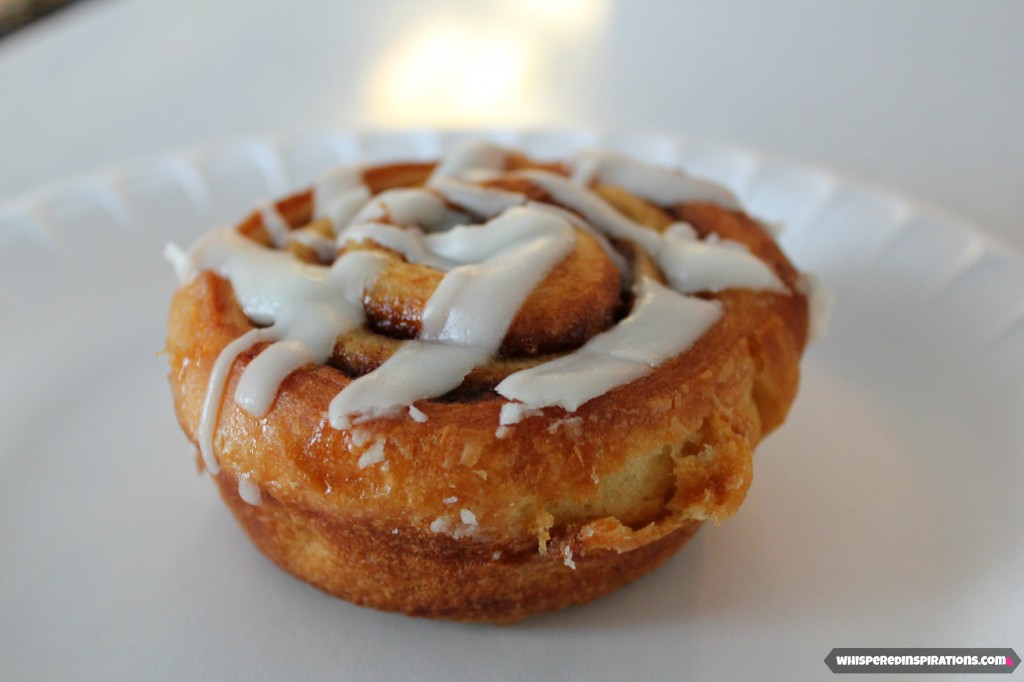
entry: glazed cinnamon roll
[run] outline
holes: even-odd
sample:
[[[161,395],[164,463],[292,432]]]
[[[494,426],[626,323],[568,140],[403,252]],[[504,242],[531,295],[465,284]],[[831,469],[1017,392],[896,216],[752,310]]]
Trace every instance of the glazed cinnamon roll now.
[[[753,446],[783,420],[798,388],[799,361],[808,333],[807,285],[767,232],[723,187],[617,155],[588,151],[564,162],[542,163],[482,141],[466,145],[437,162],[345,167],[322,178],[313,188],[260,208],[235,227],[212,232],[188,251],[167,247],[182,284],[171,304],[167,350],[178,419],[230,509],[258,547],[283,569],[333,595],[376,608],[455,620],[507,622],[596,598],[653,570],[685,543],[705,520],[722,521],[737,511],[751,482]]]

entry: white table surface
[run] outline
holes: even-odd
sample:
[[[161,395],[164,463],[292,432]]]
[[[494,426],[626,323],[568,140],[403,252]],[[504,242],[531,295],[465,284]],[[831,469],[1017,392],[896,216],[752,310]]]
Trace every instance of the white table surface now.
[[[1019,0],[847,0],[707,1],[497,0],[489,3],[448,0],[349,2],[253,0],[249,2],[90,0],[0,42],[0,201],[66,176],[215,139],[320,127],[557,126],[658,130],[745,147],[826,166],[946,210],[1024,249],[1024,6]]]

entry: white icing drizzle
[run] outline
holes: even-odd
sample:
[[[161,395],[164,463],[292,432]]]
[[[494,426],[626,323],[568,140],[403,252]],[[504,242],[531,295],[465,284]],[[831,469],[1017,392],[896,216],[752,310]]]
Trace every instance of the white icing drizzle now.
[[[382,441],[377,441],[366,449],[360,457],[357,463],[358,469],[363,469],[382,462],[385,460],[385,443]]]
[[[184,284],[191,280],[195,275],[193,262],[188,252],[173,243],[167,243],[163,251],[163,256],[172,266],[179,284]]]
[[[247,316],[256,323],[271,326],[251,330],[226,346],[214,363],[197,434],[206,467],[216,474],[219,470],[213,451],[212,435],[217,421],[228,374],[237,356],[259,341],[274,342],[251,362],[240,378],[235,393],[235,402],[255,416],[263,416],[272,404],[281,381],[294,370],[308,363],[321,363],[329,357],[338,336],[362,324],[364,317],[361,300],[364,291],[370,288],[383,266],[383,257],[372,252],[358,251],[345,254],[329,267],[302,263],[285,252],[265,248],[229,229],[216,231],[197,245],[191,256],[193,266],[188,272],[211,269],[231,281],[235,295]]]
[[[351,445],[358,447],[364,444],[369,440],[371,433],[365,429],[352,429],[350,432],[350,439]]]
[[[228,373],[238,355],[266,337],[264,329],[252,329],[228,344],[220,353],[212,369],[201,413],[200,422],[197,431],[197,438],[206,469],[216,476],[220,471],[220,467],[213,450],[213,435],[219,416]]]
[[[238,476],[238,493],[242,500],[253,506],[259,506],[262,500],[259,488],[251,479],[251,474],[245,473]]]
[[[394,189],[383,192],[370,200],[352,217],[350,224],[385,221],[400,226],[417,226],[427,231],[441,231],[466,222],[470,219],[465,213],[450,209],[442,199],[428,189],[417,188],[415,189]]]
[[[257,209],[261,216],[261,222],[271,240],[272,244],[278,248],[282,248],[288,243],[291,230],[288,224],[272,202],[257,205]]]
[[[331,427],[342,429],[381,417],[394,416],[416,401],[442,395],[459,386],[467,374],[477,365],[487,361],[491,354],[483,350],[421,341],[407,341],[396,352],[375,370],[354,380],[331,401],[328,413]]]
[[[501,406],[499,419],[499,423],[503,426],[516,423],[526,417],[534,416],[538,416],[542,414],[542,410],[538,408],[532,408],[520,402],[507,402]]]
[[[460,227],[445,233],[428,237],[431,250],[457,262],[466,263],[449,271],[427,303],[423,311],[421,338],[446,343],[485,349],[489,353],[496,352],[515,315],[528,295],[547,273],[571,251],[574,244],[573,230],[568,223],[557,217],[523,208],[514,208],[491,221],[483,228]]]
[[[718,184],[686,175],[681,172],[646,164],[622,155],[589,149],[579,154],[573,163],[572,181],[584,185],[594,182],[619,186],[635,195],[662,206],[671,206],[684,203],[707,202],[732,210],[741,208],[737,199],[728,189]]]
[[[336,232],[342,226],[347,224],[362,205],[371,198],[370,190],[364,185],[363,170],[360,166],[344,166],[326,173],[317,179],[313,187],[313,219],[324,218],[330,220]]]
[[[627,261],[610,243],[604,235],[574,213],[557,206],[528,200],[520,194],[494,188],[484,187],[448,177],[443,176],[431,181],[431,187],[438,191],[448,202],[459,206],[471,213],[484,219],[490,219],[517,206],[523,206],[556,215],[570,222],[573,226],[586,232],[597,240],[605,253],[622,272],[628,272]],[[397,239],[386,236],[374,228],[377,234],[390,241],[385,242],[366,232],[363,225],[355,225],[347,230],[343,239],[354,240],[356,235],[372,239],[380,244],[399,251],[408,257],[425,258],[418,261],[440,267],[440,263],[432,263],[422,255],[403,250],[395,245]],[[347,234],[354,231],[352,237]]]
[[[507,151],[490,143],[465,144],[437,165],[426,188],[389,190],[371,198],[361,168],[345,167],[319,180],[314,187],[314,217],[330,219],[336,240],[290,228],[272,203],[259,207],[263,224],[275,247],[298,239],[329,261],[345,243],[369,240],[446,274],[422,311],[420,338],[406,342],[375,370],[350,382],[329,404],[328,418],[332,427],[345,430],[369,420],[404,413],[419,423],[428,419],[413,403],[456,389],[473,368],[493,358],[516,314],[533,289],[573,249],[579,229],[593,235],[624,273],[627,264],[608,239],[629,239],[650,253],[665,273],[672,290],[645,277],[635,284],[634,309],[616,327],[593,337],[575,352],[508,376],[495,390],[510,401],[501,407],[499,435],[506,435],[510,426],[553,405],[572,411],[593,398],[650,373],[652,369],[689,348],[721,316],[721,304],[685,294],[742,287],[787,292],[775,272],[740,243],[714,238],[701,240],[690,226],[678,222],[661,234],[628,218],[584,185],[596,181],[620,186],[659,205],[706,200],[733,209],[736,199],[724,188],[617,156],[587,153],[576,159],[572,180],[548,171],[526,170],[515,173],[541,188],[566,208],[530,201],[520,194],[472,184],[505,168]],[[219,470],[212,443],[230,370],[239,355],[261,341],[270,343],[248,365],[237,383],[234,400],[246,412],[260,418],[271,409],[280,385],[295,369],[327,360],[338,336],[365,323],[362,301],[387,261],[383,254],[362,250],[347,252],[328,266],[306,264],[284,251],[266,248],[227,228],[200,241],[189,255],[170,244],[165,251],[183,284],[206,268],[230,280],[243,312],[258,326],[225,346],[212,368],[197,435],[205,465],[215,475]],[[361,469],[384,461],[384,442],[375,442],[362,451],[357,464]],[[239,494],[252,504],[259,504],[259,489],[245,476],[239,478]],[[471,511],[462,509],[454,536],[474,532],[477,523]],[[449,532],[453,522],[441,517],[430,526],[434,532]],[[351,443],[358,448],[367,438],[353,429]]]
[[[266,203],[256,206],[261,218],[261,222],[269,237],[272,244],[278,248],[283,248],[293,241],[301,243],[311,248],[321,260],[328,261],[333,259],[337,252],[337,247],[333,240],[307,231],[292,230],[277,208],[273,203]]]
[[[237,405],[254,416],[261,417],[267,414],[275,397],[275,391],[266,390],[268,386],[278,387],[290,373],[304,365],[318,362],[318,358],[326,358],[330,353],[330,349],[326,353],[319,349],[311,348],[301,341],[282,339],[273,344],[252,360],[240,378],[235,393],[235,401]],[[323,335],[315,335],[314,342],[321,340]],[[331,342],[333,348],[333,338]]]
[[[552,196],[556,202],[578,212],[598,230],[611,237],[630,239],[652,254],[656,254],[660,250],[661,242],[659,233],[633,221],[619,212],[598,195],[564,177],[548,171],[534,170],[519,171],[518,175],[526,178]]]
[[[508,151],[493,143],[481,140],[469,140],[457,146],[437,164],[427,184],[433,184],[443,178],[458,177],[463,176],[469,171],[499,171],[504,168]]]
[[[651,369],[690,347],[722,314],[720,302],[681,295],[650,278],[642,278],[636,288],[636,301],[630,314],[611,330],[594,336],[584,347],[591,353],[604,353],[615,358],[645,365]]]
[[[696,229],[687,222],[672,222],[664,231],[666,233],[673,232],[673,237],[679,239],[684,238],[694,240],[699,238]]]
[[[663,248],[657,255],[658,262],[673,289],[682,293],[693,293],[701,291],[715,292],[730,288],[760,289],[784,293],[788,290],[772,269],[748,250],[747,246],[737,241],[709,239],[702,241],[697,239],[691,227],[676,222],[663,235]]]
[[[452,533],[453,539],[459,539],[463,537],[474,535],[478,529],[478,522],[474,513],[468,509],[461,509],[459,515],[461,523]]]
[[[349,223],[364,204],[370,199],[371,195],[368,189],[364,187],[352,191],[339,197],[332,203],[325,207],[323,216],[330,220],[335,234],[343,226]]]
[[[418,400],[439,396],[457,387],[474,367],[489,360],[498,349],[512,321],[527,296],[555,264],[571,251],[574,242],[573,229],[564,219],[518,206],[480,227],[461,227],[425,238],[431,250],[455,262],[466,263],[449,270],[423,309],[420,340],[405,343],[398,351],[375,370],[351,382],[329,405],[330,424],[339,429],[371,419],[396,414]]]
[[[298,230],[292,232],[290,236],[290,241],[300,243],[312,249],[320,261],[327,262],[332,262],[338,252],[338,246],[335,240],[312,232],[306,231]]]
[[[478,522],[474,513],[467,509],[461,509],[459,513],[459,521],[453,524],[452,519],[447,516],[442,516],[437,518],[432,521],[429,527],[430,531],[436,534],[448,534],[454,539],[459,539],[463,537],[474,535],[478,529]]]
[[[547,192],[558,202],[578,211],[597,229],[612,237],[629,239],[638,244],[658,260],[673,286],[683,293],[692,293],[700,291],[718,291],[728,288],[752,288],[786,292],[786,288],[767,264],[752,255],[743,244],[730,240],[699,240],[692,228],[682,223],[675,223],[663,234],[628,219],[596,194],[553,173],[530,170],[519,173]]]
[[[502,408],[500,424],[504,426],[516,422],[540,408],[558,406],[572,412],[586,402],[616,387],[633,381],[651,372],[653,368],[691,346],[722,315],[719,302],[681,295],[648,278],[643,278],[637,288],[636,302],[630,314],[615,327],[592,338],[578,350],[554,360],[510,375],[495,388],[497,392],[522,407]]]
[[[318,217],[324,214],[329,206],[338,199],[357,189],[365,188],[363,167],[357,165],[346,165],[329,170],[318,177],[313,183],[314,215]]]
[[[523,205],[526,201],[526,196],[517,193],[491,188],[486,188],[467,182],[447,177],[441,177],[431,182],[431,186],[436,190],[449,202],[462,207],[475,215],[485,219],[492,218],[513,207]]]
[[[575,227],[591,235],[599,244],[604,252],[623,275],[623,281],[626,281],[631,269],[628,262],[623,255],[616,250],[605,236],[588,223],[581,219],[577,214],[554,205],[531,201],[525,204],[526,207],[550,213],[563,218],[569,222]]]
[[[572,570],[576,571],[576,564],[573,559],[573,553],[572,549],[570,545],[567,544],[562,547],[563,564],[568,567]]]
[[[442,270],[449,270],[452,264],[428,251],[422,230],[414,226],[404,228],[384,223],[369,222],[352,225],[344,230],[338,237],[338,243],[342,245],[352,242],[370,241],[402,254],[409,262],[423,264]]]

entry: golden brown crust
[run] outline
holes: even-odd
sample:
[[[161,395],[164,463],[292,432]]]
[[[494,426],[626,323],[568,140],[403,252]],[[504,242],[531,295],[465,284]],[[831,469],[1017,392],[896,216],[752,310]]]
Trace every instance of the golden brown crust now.
[[[574,557],[575,571],[566,566],[563,554],[538,555],[534,546],[520,551],[504,551],[477,543],[468,543],[439,535],[425,536],[409,528],[379,528],[370,523],[341,524],[317,512],[283,508],[276,500],[253,507],[239,498],[233,479],[216,477],[221,495],[254,543],[281,568],[330,594],[361,605],[427,617],[509,624],[530,616],[590,601],[651,572],[674,554],[699,529],[700,521],[688,522],[662,538],[631,552],[597,551]]]
[[[242,353],[231,370],[213,445],[223,470],[215,478],[225,500],[260,549],[287,570],[330,593],[361,604],[434,617],[505,622],[595,598],[657,567],[694,533],[701,521],[727,519],[742,503],[752,477],[751,451],[763,435],[781,423],[797,391],[799,359],[807,336],[807,300],[795,289],[799,275],[759,224],[742,214],[706,204],[651,209],[744,244],[773,268],[792,293],[734,290],[712,295],[723,303],[723,318],[686,351],[640,379],[587,402],[572,414],[556,407],[511,426],[503,439],[494,434],[503,400],[487,389],[511,371],[540,361],[552,349],[541,333],[557,324],[563,345],[573,347],[609,324],[612,312],[601,308],[578,338],[565,331],[565,319],[587,318],[583,312],[542,300],[507,357],[471,377],[464,392],[415,404],[429,419],[423,424],[404,417],[374,420],[351,431],[330,428],[326,416],[328,403],[357,375],[373,370],[399,343],[362,330],[340,340],[331,365],[305,367],[286,378],[268,415],[258,419],[246,413],[230,399],[241,373],[261,347]],[[219,352],[251,327],[226,281],[207,271],[176,293],[170,312],[168,348],[175,404],[181,426],[194,444],[210,373]],[[255,508],[239,499],[237,487],[240,475],[257,485],[263,502]],[[359,468],[360,455],[383,442],[385,465]],[[286,217],[294,226],[310,219],[308,200],[293,202]],[[607,273],[598,272],[586,287],[610,302]],[[403,178],[425,176],[430,167],[403,168]],[[477,522],[471,529],[462,521],[463,509]],[[635,205],[649,223],[661,218]],[[601,193],[615,204],[616,188]],[[614,304],[621,305],[615,280]]]

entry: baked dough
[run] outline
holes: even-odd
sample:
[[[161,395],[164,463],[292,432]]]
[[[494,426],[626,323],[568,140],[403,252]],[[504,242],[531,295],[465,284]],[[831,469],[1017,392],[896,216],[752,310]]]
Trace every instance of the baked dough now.
[[[167,349],[175,405],[180,424],[241,525],[264,553],[285,570],[331,594],[359,604],[415,615],[469,621],[507,622],[597,598],[653,570],[671,556],[707,519],[718,523],[737,511],[752,481],[752,449],[765,434],[781,424],[797,391],[800,358],[809,331],[805,282],[760,223],[743,213],[725,190],[672,171],[662,171],[602,154],[551,164],[481,143],[436,164],[389,164],[347,170],[328,207],[326,184],[267,206],[188,253],[169,250],[183,282],[171,304]],[[325,352],[312,354],[274,382],[253,361],[287,339],[273,333],[296,305],[292,291],[269,307],[247,290],[266,253],[308,277],[323,277],[341,257],[368,268],[353,303],[365,318],[343,329]],[[520,260],[513,252],[535,242],[487,243],[478,261],[449,259],[469,242],[445,241],[461,221],[485,227],[508,215],[506,238],[545,215],[552,220],[538,235],[562,249],[520,296],[511,320],[498,321],[496,341],[481,352],[472,326],[430,335],[432,304],[436,310],[445,278],[470,277],[454,290],[445,330],[477,308],[458,302],[487,289],[492,270],[539,267],[535,252]],[[366,377],[404,380],[393,358],[419,344],[428,351],[462,344],[478,355],[470,370],[440,394],[392,406],[352,399],[339,415],[337,402]],[[637,307],[687,304],[709,316],[702,325],[673,333],[674,320],[635,321]],[[603,382],[620,370],[625,380],[591,396],[577,375],[537,372],[566,357],[583,358]],[[271,391],[265,412],[240,399],[239,385],[250,366],[257,385]],[[443,373],[427,355],[424,363],[402,365],[413,384]],[[440,199],[441,209],[421,207],[426,193]],[[417,210],[432,224],[425,234]],[[392,241],[413,234],[415,245]],[[607,334],[621,328],[616,346]]]

